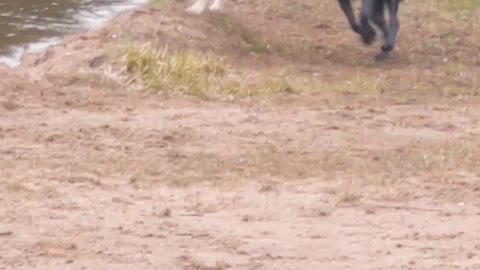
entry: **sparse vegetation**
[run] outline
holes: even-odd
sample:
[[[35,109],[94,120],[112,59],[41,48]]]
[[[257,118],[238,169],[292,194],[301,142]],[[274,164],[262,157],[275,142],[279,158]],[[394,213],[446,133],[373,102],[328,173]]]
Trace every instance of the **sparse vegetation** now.
[[[291,93],[299,91],[292,84],[287,75],[283,73],[271,76],[265,76],[262,80],[253,83],[246,81],[242,76],[241,70],[235,70],[222,58],[210,53],[204,53],[191,50],[175,50],[150,44],[139,47],[132,47],[126,50],[124,61],[127,72],[133,75],[129,81],[138,79],[149,89],[169,94],[186,94],[201,98],[237,96],[270,95],[280,93]]]
[[[338,202],[341,203],[348,203],[346,204],[354,203],[360,200],[360,196],[354,192],[350,191],[342,191],[339,195]]]
[[[478,0],[437,0],[437,1],[445,10],[452,11],[473,12],[480,8],[480,1]]]
[[[325,81],[308,77],[304,74],[294,73],[288,70],[279,71],[272,75],[260,74],[237,69],[230,65],[228,61],[211,53],[204,53],[191,50],[173,50],[166,47],[161,47],[148,44],[141,47],[132,47],[127,50],[124,60],[127,71],[134,75],[133,79],[139,79],[147,88],[167,94],[186,94],[201,98],[224,97],[228,96],[247,97],[258,95],[268,96],[285,93],[316,92],[322,92],[343,93],[365,95],[380,95],[383,91],[384,75],[380,74],[376,77],[369,76],[357,70],[350,78],[334,81]]]
[[[149,87],[158,91],[169,93],[184,93],[203,98],[208,97],[211,93],[220,92],[221,85],[227,71],[228,67],[222,59],[211,54],[198,53],[193,51],[180,51],[170,50],[167,46],[160,49],[154,46],[148,44],[140,48],[130,48],[125,55],[125,63],[127,71],[136,74]]]
[[[379,95],[383,91],[382,87],[382,83],[384,75],[380,74],[375,78],[361,73],[357,71],[357,73],[350,79],[330,83],[327,87],[331,88],[336,92],[354,94],[358,94]]]

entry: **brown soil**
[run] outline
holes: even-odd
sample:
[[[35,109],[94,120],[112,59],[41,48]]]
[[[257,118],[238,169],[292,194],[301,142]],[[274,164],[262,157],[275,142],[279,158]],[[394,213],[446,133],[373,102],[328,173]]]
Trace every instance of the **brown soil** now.
[[[225,14],[196,17],[183,13],[186,3],[175,3],[162,8],[143,8],[123,14],[101,29],[73,37],[41,54],[27,55],[19,69],[0,69],[0,169],[0,269],[257,269],[437,269],[480,269],[480,165],[480,109],[477,98],[480,69],[478,50],[478,31],[468,32],[479,24],[451,17],[420,1],[404,1],[401,12],[402,27],[398,48],[391,61],[381,64],[368,63],[379,45],[366,49],[352,33],[334,1],[249,1],[226,1]],[[274,73],[287,67],[298,77],[318,77],[324,83],[318,91],[243,99],[206,101],[184,96],[168,96],[130,90],[120,85],[98,81],[106,72],[110,60],[102,61],[106,50],[134,40],[140,44],[151,40],[181,48],[210,50],[251,73]],[[352,91],[334,91],[340,85],[353,84]],[[266,53],[257,49],[265,44],[273,48]]]

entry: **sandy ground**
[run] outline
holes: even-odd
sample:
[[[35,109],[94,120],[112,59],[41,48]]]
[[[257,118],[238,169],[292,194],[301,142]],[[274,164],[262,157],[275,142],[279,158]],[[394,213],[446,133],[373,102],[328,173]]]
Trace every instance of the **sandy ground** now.
[[[476,84],[479,67],[475,47],[475,35],[459,37],[455,51],[444,50],[452,41],[429,31],[436,27],[449,33],[448,23],[440,20],[426,28],[417,28],[419,23],[432,24],[427,21],[404,23],[397,59],[386,69],[361,63],[376,50],[359,47],[334,4],[321,4],[328,9],[311,12],[322,19],[316,23],[297,12],[308,9],[299,4],[283,11],[264,12],[254,1],[227,4],[226,14],[250,22],[260,22],[258,28],[274,40],[282,33],[296,33],[281,41],[284,45],[299,44],[297,34],[305,34],[309,39],[304,44],[318,43],[325,47],[319,51],[298,51],[268,55],[250,55],[228,43],[204,23],[212,18],[182,17],[183,2],[165,11],[145,8],[122,15],[104,28],[67,39],[65,43],[40,54],[27,56],[17,70],[1,69],[0,94],[0,269],[303,269],[413,269],[480,269],[480,194],[479,109]],[[363,94],[320,92],[233,101],[204,101],[184,96],[170,97],[126,91],[88,79],[78,70],[95,69],[94,61],[104,47],[124,37],[133,28],[143,42],[156,36],[180,46],[213,48],[239,64],[261,71],[284,65],[321,73],[325,80],[336,81],[362,70],[367,75],[383,72],[386,93]],[[445,75],[446,56],[465,67],[463,74]],[[422,15],[410,0],[403,16]],[[411,40],[423,33],[431,33],[421,45],[411,45]],[[210,44],[203,38],[196,39],[200,34],[211,35]],[[456,85],[455,94],[442,87]],[[190,32],[189,38],[179,38]],[[427,45],[435,41],[438,47]]]

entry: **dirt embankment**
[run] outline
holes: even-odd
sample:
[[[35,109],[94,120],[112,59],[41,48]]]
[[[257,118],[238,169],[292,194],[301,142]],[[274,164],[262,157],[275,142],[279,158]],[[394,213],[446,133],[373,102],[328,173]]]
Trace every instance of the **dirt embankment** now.
[[[395,57],[385,64],[369,63],[379,44],[366,49],[350,31],[335,1],[249,1],[227,1],[224,14],[188,15],[183,12],[186,3],[173,3],[158,7],[145,7],[120,15],[101,29],[74,36],[40,54],[26,56],[19,69],[1,69],[0,92],[0,269],[391,269],[479,269],[480,159],[478,80],[480,73],[478,23],[448,11],[430,1],[404,1],[401,11],[401,31]],[[207,99],[141,88],[141,80],[127,71],[124,46],[139,46],[152,41],[160,47],[167,46],[187,52],[210,52],[225,59],[221,73],[238,84],[218,87],[207,93]],[[173,75],[171,80],[152,81],[158,85],[186,83]],[[246,97],[230,89],[253,89]],[[166,76],[175,69],[162,69]]]

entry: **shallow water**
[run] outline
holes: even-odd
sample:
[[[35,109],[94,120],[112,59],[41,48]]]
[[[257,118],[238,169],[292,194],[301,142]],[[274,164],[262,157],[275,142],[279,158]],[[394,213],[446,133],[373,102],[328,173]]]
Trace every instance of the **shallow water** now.
[[[32,52],[41,50],[50,45],[60,42],[65,35],[75,33],[98,26],[119,12],[136,6],[145,2],[145,0],[2,0],[0,3],[0,63],[6,64],[10,66],[16,66],[21,56],[26,52]]]

